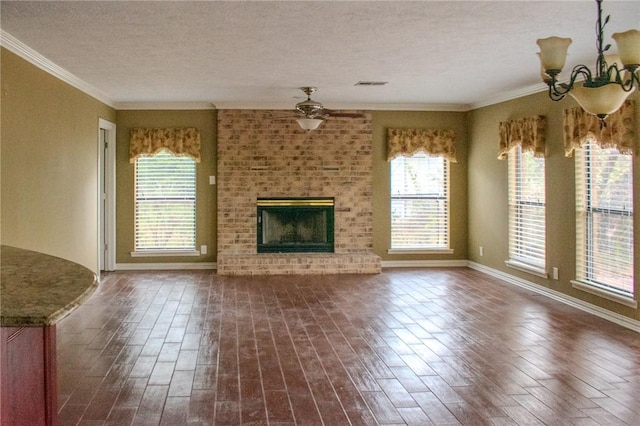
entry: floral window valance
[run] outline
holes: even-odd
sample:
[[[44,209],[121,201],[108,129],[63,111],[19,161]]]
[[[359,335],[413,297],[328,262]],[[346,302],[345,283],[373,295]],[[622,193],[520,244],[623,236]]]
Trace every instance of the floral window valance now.
[[[535,157],[545,157],[545,151],[546,118],[542,116],[531,116],[499,123],[499,150],[498,159],[505,159],[509,150],[514,147],[520,145],[522,152],[533,152]]]
[[[151,156],[165,149],[178,156],[187,156],[193,158],[196,162],[200,162],[201,139],[198,129],[194,128],[131,128],[130,133],[129,159],[132,164],[139,156]]]
[[[456,163],[455,132],[452,130],[422,129],[388,129],[388,144],[387,161],[390,161],[399,156],[410,156],[419,152],[423,152],[431,156],[441,156],[454,163]]]
[[[573,157],[574,150],[581,147],[587,139],[593,138],[601,148],[617,148],[621,154],[633,154],[635,150],[634,113],[634,106],[632,101],[626,101],[619,110],[606,118],[606,126],[602,125],[596,116],[588,113],[579,107],[564,110],[564,145],[566,157]]]

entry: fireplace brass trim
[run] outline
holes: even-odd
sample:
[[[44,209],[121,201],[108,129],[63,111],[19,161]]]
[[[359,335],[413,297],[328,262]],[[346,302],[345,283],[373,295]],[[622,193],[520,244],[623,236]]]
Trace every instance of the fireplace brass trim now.
[[[257,206],[260,207],[288,206],[334,206],[334,199],[327,199],[319,198],[317,199],[257,199]]]

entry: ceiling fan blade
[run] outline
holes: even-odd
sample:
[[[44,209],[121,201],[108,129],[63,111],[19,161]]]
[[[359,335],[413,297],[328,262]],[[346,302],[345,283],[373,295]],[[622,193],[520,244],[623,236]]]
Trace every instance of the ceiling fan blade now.
[[[298,111],[294,110],[272,110],[267,113],[268,117],[277,118],[296,118],[300,117],[300,113]]]
[[[323,108],[322,114],[330,117],[349,118],[363,118],[364,114],[360,113],[356,113],[342,112],[332,110],[324,109]]]

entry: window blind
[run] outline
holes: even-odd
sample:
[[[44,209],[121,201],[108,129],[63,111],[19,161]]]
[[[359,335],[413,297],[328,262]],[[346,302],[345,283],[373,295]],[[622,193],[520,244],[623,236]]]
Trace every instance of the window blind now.
[[[138,157],[135,164],[135,251],[170,251],[195,250],[196,164],[192,158],[176,156],[165,150],[153,156]]]
[[[625,295],[633,295],[633,213],[632,156],[620,154],[616,148],[601,149],[594,140],[588,140],[583,147],[575,150],[576,168],[576,229],[577,233],[576,276],[579,281]]]
[[[428,156],[423,153],[419,153],[409,157],[397,157],[390,162],[391,166],[391,249],[448,249],[449,243],[449,213],[448,180],[449,163],[445,158]]]
[[[545,163],[544,158],[535,157],[533,152],[528,151],[523,153],[519,145],[512,148],[508,154],[508,177],[509,255],[510,259],[519,262],[538,268],[545,269]]]

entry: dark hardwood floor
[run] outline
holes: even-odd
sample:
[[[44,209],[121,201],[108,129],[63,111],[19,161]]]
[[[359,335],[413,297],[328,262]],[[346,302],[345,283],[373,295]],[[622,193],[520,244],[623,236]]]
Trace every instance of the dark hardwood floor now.
[[[455,425],[640,425],[640,334],[470,269],[389,269],[378,275],[219,277],[212,271],[174,272],[119,272],[107,274],[94,296],[58,324],[59,421],[61,425],[127,425],[131,424],[200,425],[372,425],[376,424]]]

